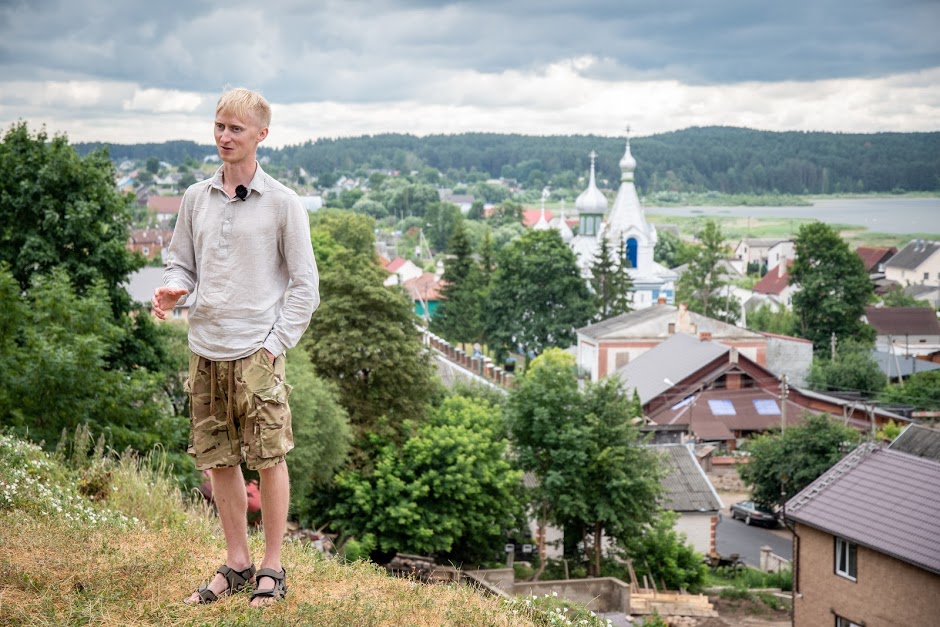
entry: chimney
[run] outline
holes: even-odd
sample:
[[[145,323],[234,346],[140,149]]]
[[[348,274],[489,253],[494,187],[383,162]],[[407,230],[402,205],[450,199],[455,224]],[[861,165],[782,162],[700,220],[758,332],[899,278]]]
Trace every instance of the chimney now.
[[[669,322],[668,325],[668,334],[671,335],[675,334],[676,328],[676,323],[674,322]]]
[[[662,305],[663,305],[667,304],[667,300],[666,296],[662,295],[659,295],[657,299],[657,304]]]
[[[711,341],[712,337],[712,333],[707,331],[703,331],[699,333],[699,337],[700,341]]]

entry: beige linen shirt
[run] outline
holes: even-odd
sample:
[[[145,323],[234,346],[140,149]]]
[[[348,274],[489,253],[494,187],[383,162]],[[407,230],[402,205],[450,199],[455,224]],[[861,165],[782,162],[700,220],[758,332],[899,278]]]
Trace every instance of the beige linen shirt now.
[[[311,242],[308,215],[296,193],[269,176],[258,165],[245,199],[229,198],[222,186],[222,168],[211,178],[190,186],[185,193],[170,246],[163,280],[164,285],[197,292],[189,312],[189,345],[194,353],[214,361],[229,361],[246,357],[265,347],[276,357],[297,344],[319,303],[319,278]]]

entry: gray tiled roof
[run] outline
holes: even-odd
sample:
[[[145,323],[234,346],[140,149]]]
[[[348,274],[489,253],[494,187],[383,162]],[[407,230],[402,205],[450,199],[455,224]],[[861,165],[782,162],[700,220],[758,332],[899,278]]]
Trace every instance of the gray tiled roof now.
[[[787,518],[877,551],[934,573],[940,574],[940,543],[938,539],[938,521],[940,517],[940,462],[888,449],[869,443],[860,446],[788,502],[786,508]]]
[[[681,444],[661,445],[653,447],[662,453],[663,462],[667,473],[662,482],[665,492],[659,502],[664,509],[679,512],[698,512],[719,511],[722,506],[721,500],[689,447]]]
[[[679,308],[672,305],[657,304],[640,310],[619,315],[600,322],[577,329],[578,333],[588,338],[598,339],[603,338],[667,338],[670,334],[669,325],[676,322]],[[759,340],[763,338],[759,333],[690,311],[689,322],[695,326],[697,333],[709,332],[715,340],[730,339]]]
[[[677,333],[614,372],[614,374],[622,380],[626,388],[636,390],[643,404],[663,393],[715,359],[729,352],[729,347],[715,342],[703,341],[683,333]],[[666,379],[670,380],[674,384],[666,383]]]
[[[886,262],[886,267],[898,268],[910,270],[915,270],[925,261],[940,249],[940,242],[919,240],[914,240]]]
[[[889,445],[889,449],[940,462],[940,429],[934,429],[914,424],[907,428]]]

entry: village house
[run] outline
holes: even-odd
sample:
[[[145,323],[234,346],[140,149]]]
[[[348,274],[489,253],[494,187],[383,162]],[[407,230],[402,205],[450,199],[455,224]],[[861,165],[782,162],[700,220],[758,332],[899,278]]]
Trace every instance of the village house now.
[[[805,414],[826,414],[862,431],[873,432],[891,421],[908,425],[909,419],[869,403],[838,398],[799,387],[777,376],[734,347],[702,337],[697,338],[683,333],[677,333],[615,372],[628,392],[635,391],[641,404],[645,423],[642,430],[654,433],[654,442],[711,443],[725,449],[736,449],[747,436],[801,423]],[[811,344],[804,349],[811,354]]]
[[[775,311],[790,309],[792,305],[792,297],[798,288],[790,284],[789,267],[792,263],[788,260],[770,268],[766,274],[752,287],[752,296],[747,306],[752,311],[765,304]]]
[[[917,284],[932,285],[940,285],[940,242],[918,239],[911,242],[885,263],[885,278],[904,286]]]
[[[723,504],[717,492],[699,462],[691,446],[682,444],[667,444],[653,446],[660,454],[666,473],[662,481],[664,492],[658,502],[664,510],[676,512],[679,516],[674,527],[676,531],[686,534],[688,540],[697,552],[707,555],[716,551],[716,532],[719,513]]]
[[[940,612],[940,546],[937,522],[940,518],[940,462],[935,455],[921,455],[865,442],[785,504],[785,514],[794,534],[794,575],[793,624],[798,627],[816,627],[822,625],[878,627],[935,625]]]
[[[768,269],[775,267],[782,263],[795,258],[795,244],[792,240],[759,238],[747,238],[741,240],[735,248],[732,254],[733,259],[743,265],[743,273],[747,272],[748,266],[755,265],[759,268],[764,267]]]
[[[162,258],[163,249],[168,247],[172,237],[173,231],[169,229],[133,229],[130,234],[127,244],[127,248],[132,251],[139,253],[149,260],[157,258]]]
[[[147,198],[147,207],[149,212],[154,214],[161,227],[166,228],[173,220],[178,215],[182,201],[183,196],[158,196],[152,195]]]
[[[876,350],[887,353],[900,355],[927,356],[940,352],[940,322],[932,309],[924,307],[868,307],[865,314],[866,322],[876,330]]]

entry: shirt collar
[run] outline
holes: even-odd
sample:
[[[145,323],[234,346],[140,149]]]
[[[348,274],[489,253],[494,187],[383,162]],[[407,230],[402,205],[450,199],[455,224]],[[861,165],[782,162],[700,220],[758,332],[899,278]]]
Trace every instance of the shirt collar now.
[[[260,164],[256,160],[256,170],[254,175],[248,186],[249,192],[253,191],[263,195],[266,190],[266,174],[263,170]],[[224,166],[220,166],[211,180],[210,186],[217,189],[224,191],[223,184],[223,177],[222,175]]]

